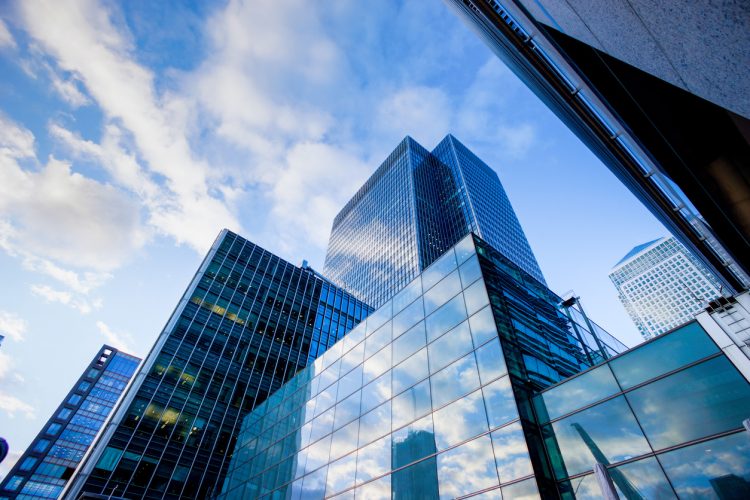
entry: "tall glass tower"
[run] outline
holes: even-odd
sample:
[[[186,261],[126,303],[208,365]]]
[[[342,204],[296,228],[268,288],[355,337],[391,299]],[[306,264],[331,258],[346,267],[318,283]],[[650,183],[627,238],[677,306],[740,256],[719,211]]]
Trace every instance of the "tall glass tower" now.
[[[93,449],[76,472],[63,498],[79,498],[80,494],[149,499],[206,498],[222,483],[242,419],[252,409],[362,320],[370,310],[368,306],[337,288],[310,269],[295,266],[225,229],[220,234],[179,303]]]
[[[469,232],[479,235],[540,282],[544,283],[543,276],[497,174],[452,135],[447,135],[431,153],[408,136],[404,139],[338,214],[334,220],[329,242],[324,274],[362,300],[374,306],[380,305]]]
[[[97,353],[72,388],[0,485],[0,497],[5,499],[26,498],[57,498],[77,467],[136,370],[141,360],[105,344]]]

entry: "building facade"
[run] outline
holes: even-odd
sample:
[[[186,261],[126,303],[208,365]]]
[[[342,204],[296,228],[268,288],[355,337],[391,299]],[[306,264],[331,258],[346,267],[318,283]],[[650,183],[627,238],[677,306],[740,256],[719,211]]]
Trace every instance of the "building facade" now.
[[[105,345],[99,351],[54,413],[0,485],[0,498],[26,498],[58,498],[63,489],[90,446],[138,367],[141,359]]]
[[[64,498],[78,498],[83,493],[92,496],[159,499],[172,498],[206,498],[220,486],[229,462],[242,418],[302,368],[332,345],[367,315],[371,308],[339,289],[309,269],[295,266],[225,229],[220,234],[137,374],[131,387],[64,494]]]
[[[323,274],[375,308],[383,303],[468,233],[473,232],[501,251],[539,281],[544,283],[544,278],[497,174],[452,135],[447,135],[431,153],[408,136],[403,140],[334,219]]]
[[[534,477],[534,459],[527,446],[517,398],[523,398],[528,409],[531,390],[556,383],[626,349],[613,338],[586,330],[584,320],[574,329],[560,298],[488,245],[469,234],[316,361],[299,374],[246,418],[220,498],[320,498],[342,494],[342,498],[392,498],[452,498],[490,490],[509,499],[536,494],[538,488]]]
[[[750,175],[750,144],[747,132],[750,121],[750,101],[746,87],[748,78],[747,47],[750,43],[750,17],[744,2],[722,1],[707,4],[685,0],[668,0],[661,2],[628,2],[604,0],[595,3],[579,0],[445,0],[481,38],[610,169],[690,251],[694,252],[732,294],[748,288],[747,274],[750,270]],[[692,225],[697,216],[706,221],[706,227]]]
[[[722,295],[720,285],[714,276],[673,237],[664,237],[635,247],[615,265],[608,275],[618,292],[618,297],[638,329],[645,339],[661,334],[693,319],[695,315],[705,309],[709,303]]]
[[[593,473],[595,464],[624,499],[689,497],[695,491],[701,499],[721,491],[747,492],[750,485],[750,442],[741,422],[750,412],[750,385],[696,321],[629,351],[599,329],[582,330],[590,321],[571,312],[562,300],[482,241],[468,236],[245,418],[220,499],[288,498],[293,500],[327,498],[409,499],[418,498],[552,498],[581,499],[605,497]]]

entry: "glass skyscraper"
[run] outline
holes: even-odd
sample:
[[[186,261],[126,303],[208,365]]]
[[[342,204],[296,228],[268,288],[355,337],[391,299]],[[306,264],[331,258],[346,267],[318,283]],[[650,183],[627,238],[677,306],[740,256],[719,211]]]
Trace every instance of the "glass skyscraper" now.
[[[609,273],[609,277],[617,289],[619,298],[643,337],[647,339],[670,330],[693,319],[696,314],[704,310],[710,302],[722,295],[720,285],[714,276],[682,245],[673,237],[664,237],[635,247],[618,262]]]
[[[480,239],[468,235],[320,357],[246,417],[219,499],[370,499],[461,498],[526,499],[541,498],[590,499],[605,497],[593,472],[597,463],[620,498],[724,498],[730,491],[744,499],[750,490],[750,441],[741,421],[750,413],[750,384],[696,321],[624,353],[626,348],[593,324],[569,301],[564,301]]]
[[[129,382],[141,360],[105,344],[98,352],[66,397],[0,485],[0,498],[58,498],[64,487],[94,440],[96,435]]]
[[[404,139],[338,214],[333,222],[325,264],[324,275],[373,307],[382,304],[469,232],[474,232],[499,250],[537,280],[544,283],[543,276],[497,174],[452,135],[447,135],[431,153],[408,136]]]
[[[363,319],[370,310],[368,306],[339,289],[310,269],[297,267],[225,229],[218,237],[134,379],[133,383],[66,491],[65,498],[79,498],[80,494],[149,499],[206,498],[221,485],[243,417]]]

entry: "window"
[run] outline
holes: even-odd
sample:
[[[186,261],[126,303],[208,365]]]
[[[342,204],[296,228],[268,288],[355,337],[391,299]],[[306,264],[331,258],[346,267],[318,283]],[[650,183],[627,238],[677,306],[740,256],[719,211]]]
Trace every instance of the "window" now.
[[[31,470],[36,463],[37,459],[33,457],[26,457],[19,467],[21,471],[27,471]]]
[[[33,446],[33,451],[38,452],[42,452],[46,451],[47,448],[50,442],[50,441],[45,439],[41,439]]]
[[[68,419],[72,413],[72,409],[64,408],[58,413],[56,418],[64,420]]]
[[[73,394],[68,400],[68,403],[72,405],[77,405],[81,400],[81,396],[77,394]]]
[[[56,435],[62,427],[61,424],[56,423],[52,423],[47,429],[46,434],[52,435]]]

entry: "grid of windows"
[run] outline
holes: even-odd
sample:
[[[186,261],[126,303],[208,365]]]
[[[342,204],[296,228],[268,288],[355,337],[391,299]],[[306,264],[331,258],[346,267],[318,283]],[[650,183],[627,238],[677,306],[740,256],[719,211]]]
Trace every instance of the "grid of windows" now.
[[[20,481],[15,485],[9,480],[0,485],[0,496],[11,498],[57,498],[99,430],[139,364],[140,359],[118,351],[105,345],[93,359],[84,376],[94,380],[90,382],[79,381],[53,416],[56,421],[45,426],[41,433],[45,438],[35,440],[14,469]]]
[[[409,137],[405,138],[334,219],[324,271],[329,278],[345,287],[364,301],[376,307],[383,303],[465,235],[472,231],[484,238],[537,280],[544,283],[544,279],[513,210],[496,173],[449,134],[431,153]]]
[[[70,487],[71,496],[81,491],[135,498],[206,498],[220,485],[230,459],[242,417],[313,359],[325,351],[368,314],[368,307],[309,270],[294,266],[226,229],[219,236],[141,370],[138,382],[134,383],[115,414],[110,434],[99,442]],[[93,415],[97,414],[98,406],[92,405],[86,410]]]
[[[531,498],[537,495],[533,472],[489,300],[470,237],[441,258],[264,403],[245,419],[221,499],[262,497],[319,498],[343,494],[343,499],[361,495],[365,498],[414,498],[456,497],[486,490],[510,496],[524,492]]]
[[[647,339],[670,330],[688,321],[705,308],[708,302],[721,296],[720,286],[715,277],[674,238],[668,237],[634,248],[610,273],[610,278],[617,289],[620,300],[643,336]]]

